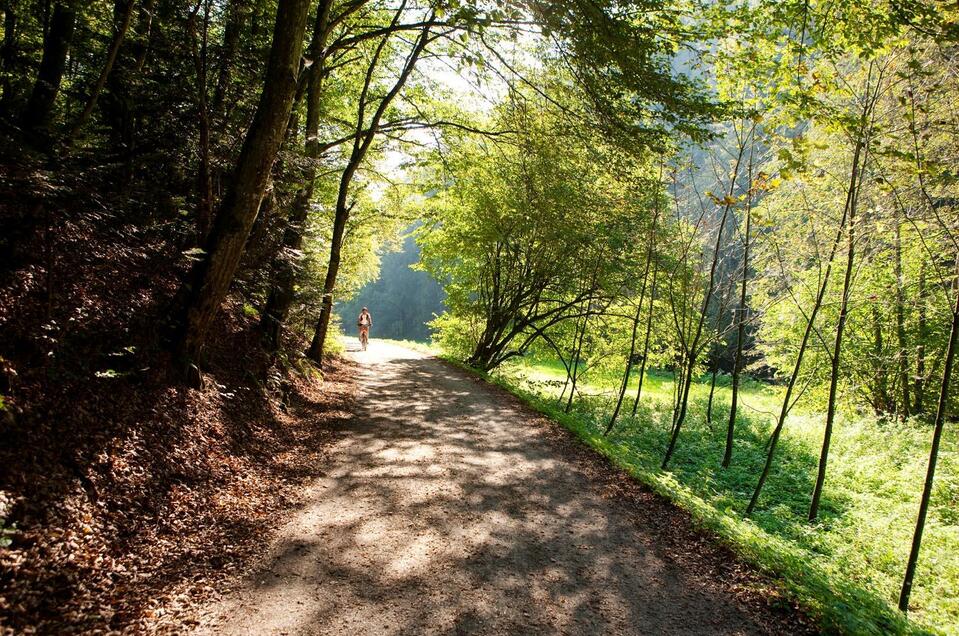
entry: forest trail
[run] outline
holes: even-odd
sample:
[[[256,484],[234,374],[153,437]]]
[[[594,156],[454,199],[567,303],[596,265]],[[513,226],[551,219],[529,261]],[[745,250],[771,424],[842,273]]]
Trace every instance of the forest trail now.
[[[360,368],[358,414],[342,425],[342,435],[331,450],[329,472],[310,489],[305,506],[284,523],[253,572],[204,611],[199,634],[526,634],[533,633],[752,634],[785,629],[767,607],[738,601],[721,564],[691,566],[662,529],[644,522],[636,503],[610,496],[608,484],[592,475],[567,435],[543,422],[508,395],[432,357],[374,340],[367,352],[348,352]],[[689,550],[700,550],[703,542],[692,541]]]

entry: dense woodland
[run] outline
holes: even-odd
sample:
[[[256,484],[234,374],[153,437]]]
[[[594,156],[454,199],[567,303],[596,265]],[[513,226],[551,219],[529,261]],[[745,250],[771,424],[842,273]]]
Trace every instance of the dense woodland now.
[[[622,381],[606,433],[637,412],[647,370],[670,371],[676,379],[661,469],[668,470],[691,425],[690,388],[703,377],[729,377],[732,401],[714,415],[726,431],[722,467],[736,467],[738,389],[747,374],[768,379],[783,388],[749,506],[733,514],[747,516],[772,503],[763,496],[787,417],[799,402],[822,408],[821,452],[807,511],[812,533],[829,480],[831,431],[843,414],[868,413],[879,422],[910,421],[931,441],[928,456],[901,458],[926,467],[915,492],[914,542],[901,561],[900,611],[909,612],[928,516],[959,504],[959,482],[935,480],[944,431],[955,422],[959,325],[959,114],[959,15],[952,4],[933,0],[797,0],[764,2],[497,0],[481,3],[359,0],[115,0],[3,0],[0,115],[0,360],[4,439],[0,454],[0,523],[5,551],[0,585],[21,585],[0,602],[15,629],[32,623],[60,599],[37,591],[52,585],[80,604],[83,575],[57,562],[57,537],[84,533],[102,508],[116,515],[168,506],[178,486],[136,482],[121,498],[107,496],[119,448],[138,436],[171,453],[190,436],[169,437],[156,405],[186,414],[197,396],[226,392],[225,370],[262,393],[286,396],[291,379],[329,368],[335,333],[334,306],[377,278],[381,259],[414,221],[422,268],[444,287],[446,311],[430,324],[447,353],[486,373],[525,356],[562,361],[566,411],[582,396],[577,386],[589,368],[615,369]],[[95,529],[107,551],[132,551],[141,534],[117,518]],[[947,609],[922,624],[953,631],[959,623],[959,590],[939,588]],[[67,530],[44,534],[41,510],[68,500],[79,503],[55,519]],[[178,485],[201,479],[177,473],[169,456],[153,467]],[[122,626],[131,615],[83,618]],[[934,521],[955,531],[956,518]]]

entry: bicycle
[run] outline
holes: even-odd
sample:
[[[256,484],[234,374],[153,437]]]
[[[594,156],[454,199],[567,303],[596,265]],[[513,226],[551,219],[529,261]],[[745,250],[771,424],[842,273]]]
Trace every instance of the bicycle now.
[[[361,327],[359,337],[362,352],[367,350],[368,340],[369,340],[368,329]]]

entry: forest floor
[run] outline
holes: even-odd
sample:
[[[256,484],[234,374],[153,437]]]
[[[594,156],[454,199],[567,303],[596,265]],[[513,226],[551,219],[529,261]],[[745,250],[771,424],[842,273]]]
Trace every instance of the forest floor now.
[[[561,427],[534,413],[512,395],[426,354],[374,340],[368,352],[348,351],[358,368],[356,415],[333,423],[336,441],[326,449],[324,474],[305,489],[302,508],[286,516],[270,544],[250,566],[250,575],[239,576],[200,612],[198,633],[248,634],[597,633],[696,634],[808,633],[814,631],[807,619],[778,594],[777,587],[694,526],[688,515],[614,468]]]

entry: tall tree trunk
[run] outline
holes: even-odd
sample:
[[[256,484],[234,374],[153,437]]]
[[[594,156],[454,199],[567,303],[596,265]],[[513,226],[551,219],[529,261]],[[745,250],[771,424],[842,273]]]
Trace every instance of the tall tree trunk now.
[[[133,67],[136,73],[141,73],[145,66],[148,53],[150,49],[150,40],[152,33],[154,8],[156,0],[143,0],[139,9],[137,23],[134,30],[135,34],[132,45],[133,51]]]
[[[749,259],[751,243],[751,190],[752,186],[750,182],[750,191],[747,195],[747,203],[744,236],[744,248],[740,292],[739,305],[737,311],[737,341],[732,373],[731,399],[724,454],[721,467],[728,468],[731,464],[739,395],[740,377],[742,372],[747,306]]]
[[[895,296],[896,314],[897,353],[896,358],[901,394],[901,414],[904,419],[909,417],[912,411],[910,391],[908,344],[905,328],[905,296],[902,263],[901,228],[900,209],[897,204],[896,209],[894,249],[894,272],[896,279],[896,292]]]
[[[309,4],[309,0],[279,0],[272,45],[263,88],[256,113],[237,162],[231,184],[218,215],[206,249],[207,254],[194,271],[185,310],[182,335],[178,344],[180,354],[188,360],[198,359],[208,331],[229,288],[243,252],[245,243],[257,214],[289,116],[296,83]]]
[[[92,113],[99,97],[105,86],[129,27],[133,12],[134,0],[124,0],[118,8],[115,27],[115,32],[110,44],[104,64],[84,107],[70,129],[65,143],[69,144],[78,134]]]
[[[616,405],[604,433],[607,437],[612,430],[622,406],[627,388],[635,352],[639,324],[646,293],[650,270],[653,258],[653,253],[659,210],[658,191],[657,200],[647,245],[646,258],[642,280],[639,300],[633,320],[629,353],[626,362],[623,379],[620,388]]]
[[[283,250],[276,260],[274,269],[275,274],[261,320],[261,328],[264,332],[266,348],[271,352],[278,350],[281,332],[294,298],[294,287],[299,250],[302,246],[309,208],[314,192],[316,176],[316,163],[320,154],[318,137],[320,119],[324,56],[329,29],[329,19],[332,0],[321,0],[318,7],[314,33],[309,52],[313,64],[308,68],[306,132],[305,152],[307,163],[303,176],[303,184],[297,191],[283,236]]]
[[[210,0],[202,1],[188,20],[188,27],[191,37],[192,51],[197,79],[197,106],[199,145],[199,167],[197,175],[197,185],[199,193],[196,218],[196,245],[205,244],[213,223],[213,197],[210,154],[210,115],[207,96],[207,54],[210,8]],[[202,5],[204,9],[202,35],[196,33],[196,16]]]
[[[712,429],[712,410],[715,397],[715,392],[720,361],[719,356],[713,352],[712,354],[715,358],[712,362],[710,386],[710,390],[708,396],[706,414],[706,422]]]
[[[231,0],[227,12],[227,17],[224,29],[223,44],[223,49],[220,59],[216,83],[210,109],[211,119],[219,121],[222,115],[221,110],[225,102],[233,66],[239,47],[241,31],[248,9],[247,0]]]
[[[956,298],[953,308],[950,336],[947,348],[937,410],[934,422],[934,431],[927,471],[921,497],[917,521],[899,600],[899,609],[904,612],[908,611],[909,603],[931,495],[940,445],[948,406],[952,372],[959,333],[959,293],[956,293]],[[959,282],[954,287],[954,291],[959,288]]]
[[[741,137],[724,203],[723,211],[717,235],[709,272],[708,284],[704,296],[700,315],[698,320],[694,337],[687,348],[684,347],[683,356],[684,360],[682,386],[677,396],[678,401],[674,408],[672,433],[661,466],[665,471],[673,453],[688,410],[689,391],[697,359],[699,355],[699,344],[705,321],[715,288],[715,278],[721,250],[724,231],[728,217],[733,205],[733,201],[746,147],[746,137]],[[755,132],[755,123],[749,133],[750,138]]]
[[[873,354],[876,382],[874,404],[874,410],[877,415],[893,412],[896,407],[895,400],[890,397],[889,386],[887,375],[886,363],[883,358],[884,348],[884,339],[882,327],[882,319],[877,304],[872,304],[871,312],[873,331]]]
[[[336,205],[329,260],[325,281],[320,314],[307,356],[317,364],[321,365],[331,318],[345,230],[352,207],[348,202],[349,190],[353,178],[375,137],[382,117],[387,108],[405,84],[420,56],[430,40],[430,29],[435,15],[431,15],[407,58],[401,73],[391,89],[381,100],[370,121],[367,132],[363,134],[367,94],[379,56],[389,36],[384,36],[379,45],[368,70],[363,91],[359,100],[356,135],[350,159],[341,177]],[[391,28],[395,26],[405,6],[404,2],[395,13]]]
[[[922,414],[925,409],[926,363],[925,343],[928,336],[927,317],[927,293],[926,267],[924,259],[920,266],[917,295],[918,314],[916,360],[916,372],[914,388],[913,409],[914,414]]]
[[[570,347],[570,363],[565,365],[566,371],[566,376],[563,388],[557,400],[557,404],[561,404],[564,399],[571,380],[573,375],[573,365],[577,363],[577,342],[579,337],[580,329],[578,318],[574,326],[574,330]]]
[[[680,431],[688,410],[689,391],[696,363],[699,353],[699,345],[705,321],[715,288],[715,277],[721,251],[724,230],[732,205],[727,203],[724,207],[714,247],[707,286],[704,295],[703,303],[694,336],[688,348],[684,352],[683,385],[680,393],[671,437],[662,462],[662,469],[666,469],[675,449]],[[730,187],[730,198],[734,190],[740,161],[743,153],[739,153]]]
[[[768,477],[784,424],[791,407],[792,394],[801,369],[803,358],[827,289],[835,256],[846,230],[849,208],[847,198],[847,204],[844,208],[837,233],[833,242],[813,308],[809,315],[795,363],[791,375],[787,384],[782,407],[775,427],[767,445],[767,455],[764,466],[745,513],[748,517],[754,511],[765,483]],[[861,141],[856,147],[854,154],[857,158],[861,150]],[[853,163],[858,165],[858,159]]]
[[[622,406],[627,388],[632,368],[635,355],[639,324],[641,319],[641,312],[643,305],[643,296],[641,293],[640,298],[633,316],[631,328],[631,337],[622,380],[621,381],[616,403],[612,414],[604,432],[604,435],[608,436],[613,428]],[[643,285],[645,288],[646,280],[644,275]]]
[[[76,11],[67,4],[58,2],[54,8],[49,30],[45,36],[42,58],[37,77],[30,97],[22,114],[22,124],[25,129],[36,132],[40,132],[47,128],[52,118],[54,106],[63,77],[76,23]]]
[[[718,372],[721,359],[721,352],[716,353],[716,345],[721,341],[718,339],[710,345],[709,352],[707,359],[711,364],[711,373],[710,388],[708,396],[706,414],[706,422],[712,429],[712,412],[715,396]],[[721,324],[728,305],[729,297],[732,287],[732,282],[730,279],[730,284],[724,287],[720,297],[720,303],[717,311],[716,322],[716,330],[717,336],[722,333]]]
[[[811,521],[816,519],[825,479],[832,431],[835,420],[838,385],[844,331],[848,316],[848,309],[855,255],[855,238],[856,222],[855,218],[861,181],[860,152],[862,144],[858,144],[854,155],[846,206],[848,210],[847,219],[847,257],[841,296],[841,302],[831,359],[831,368],[826,420],[817,475],[807,519]]]
[[[16,100],[14,83],[9,80],[13,75],[19,36],[18,23],[19,19],[18,12],[19,7],[17,0],[4,0],[2,7],[4,15],[4,35],[2,45],[0,45],[0,75],[2,75],[2,97],[0,97],[0,113],[7,114]]]
[[[571,384],[570,391],[564,412],[569,413],[572,407],[577,385],[579,374],[580,359],[581,359],[584,340],[587,332],[589,320],[591,316],[593,300],[588,301],[588,302],[582,326],[578,336],[578,342],[573,357],[571,368]]]
[[[644,339],[644,343],[639,372],[637,393],[633,403],[631,415],[635,418],[642,394],[646,370],[648,362],[649,347],[654,316],[655,300],[657,288],[658,261],[653,262],[653,270],[649,300],[649,308]]]
[[[814,307],[809,317],[793,374],[790,380],[778,422],[771,437],[763,470],[746,511],[747,516],[753,512],[770,471],[778,441],[790,407],[791,393],[799,373],[804,352],[817,315],[825,294],[833,261],[844,233],[848,230],[847,261],[839,320],[831,362],[832,366],[827,417],[817,479],[809,512],[810,521],[815,518],[824,480],[832,427],[835,416],[835,403],[843,332],[848,311],[848,298],[854,261],[855,215],[864,172],[862,168],[868,155],[868,146],[872,123],[872,117],[882,84],[881,71],[873,86],[873,67],[871,66],[867,81],[863,109],[860,114],[851,166],[849,183],[840,226],[830,252],[829,259]]]

